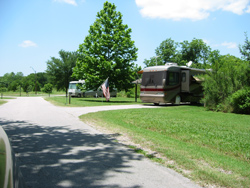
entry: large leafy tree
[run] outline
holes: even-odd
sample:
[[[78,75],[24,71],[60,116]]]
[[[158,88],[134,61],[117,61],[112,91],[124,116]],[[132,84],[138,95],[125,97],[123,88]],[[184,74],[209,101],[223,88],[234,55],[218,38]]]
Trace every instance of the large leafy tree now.
[[[97,17],[94,23],[90,27],[89,31],[89,35],[85,37],[84,43],[79,45],[79,50],[78,48],[79,55],[76,66],[73,71],[73,76],[78,79],[85,79],[85,89],[97,89],[108,76],[111,87],[115,87],[119,90],[123,89],[127,90],[132,87],[131,83],[135,78],[136,73],[137,69],[134,64],[134,62],[137,58],[137,52],[138,50],[135,46],[134,41],[131,40],[131,34],[132,30],[125,24],[123,24],[122,18],[122,14],[116,10],[116,6],[106,1],[102,10],[97,13]]]
[[[201,39],[196,39],[194,38],[191,42],[185,41],[181,42],[181,56],[182,61],[187,62],[191,61],[193,62],[195,67],[202,68],[206,68],[206,64],[208,63],[209,55],[210,57],[211,48]]]
[[[69,82],[73,80],[72,77],[73,70],[72,72],[73,67],[75,67],[77,58],[77,52],[69,52],[62,50],[60,50],[59,53],[60,58],[51,57],[51,60],[48,60],[47,63],[47,69],[46,71],[52,84],[55,85],[57,90],[58,90],[62,89],[66,91],[66,97],[67,95],[67,94]]]
[[[159,47],[157,47],[155,51],[157,57],[158,55],[160,59],[165,65],[168,62],[175,62],[177,61],[178,53],[177,49],[179,44],[170,38],[167,39],[161,43]],[[157,62],[158,64],[158,61]]]
[[[239,48],[240,52],[243,56],[244,59],[250,62],[250,42],[248,38],[247,33],[245,33],[245,38],[246,36],[245,40],[245,44],[244,45],[240,45]]]
[[[194,38],[191,42],[187,41],[186,40],[180,43],[175,42],[170,38],[167,39],[161,43],[159,47],[157,47],[155,51],[156,55],[155,57],[151,57],[149,60],[145,59],[143,63],[147,66],[162,65],[168,62],[174,62],[178,64],[179,65],[185,65],[190,61],[194,62],[193,63],[192,67],[202,68],[206,68],[210,65],[209,60],[211,52],[211,48],[201,39],[196,39]]]
[[[179,44],[170,38],[168,38],[162,42],[159,47],[157,47],[155,51],[156,55],[157,56],[152,57],[148,60],[146,59],[145,58],[144,63],[148,68],[148,66],[163,65],[167,63],[168,62],[172,62],[179,63],[179,59],[180,55],[178,50],[177,49]]]

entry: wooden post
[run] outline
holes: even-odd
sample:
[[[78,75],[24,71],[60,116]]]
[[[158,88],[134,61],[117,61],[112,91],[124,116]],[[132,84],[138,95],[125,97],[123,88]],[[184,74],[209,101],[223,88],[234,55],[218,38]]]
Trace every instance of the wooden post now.
[[[136,82],[135,89],[135,102],[137,102],[137,84]]]

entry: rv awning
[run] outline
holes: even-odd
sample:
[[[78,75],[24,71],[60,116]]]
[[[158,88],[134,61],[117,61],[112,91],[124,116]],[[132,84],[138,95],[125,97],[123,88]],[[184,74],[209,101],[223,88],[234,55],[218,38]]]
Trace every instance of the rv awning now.
[[[199,78],[195,76],[192,77],[194,78],[196,82],[200,83],[204,82],[204,78]]]

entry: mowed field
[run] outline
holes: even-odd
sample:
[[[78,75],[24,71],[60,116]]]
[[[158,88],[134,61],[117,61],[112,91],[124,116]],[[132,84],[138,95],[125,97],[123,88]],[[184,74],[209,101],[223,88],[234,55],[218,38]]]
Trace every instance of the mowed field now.
[[[250,116],[246,115],[230,114],[207,111],[202,106],[194,106],[183,105],[179,106],[165,106],[155,109],[136,109],[107,111],[88,114],[81,116],[81,120],[97,128],[107,129],[116,135],[124,136],[132,142],[130,147],[150,158],[167,166],[172,168],[204,186],[229,187],[250,187]],[[147,148],[157,153],[147,153]]]

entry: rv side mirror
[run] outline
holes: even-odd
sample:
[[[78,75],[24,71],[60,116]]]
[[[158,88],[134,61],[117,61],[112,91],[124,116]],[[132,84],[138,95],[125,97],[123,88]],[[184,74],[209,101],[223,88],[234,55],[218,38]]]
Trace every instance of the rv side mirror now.
[[[165,84],[166,80],[164,78],[163,81],[163,87]]]

